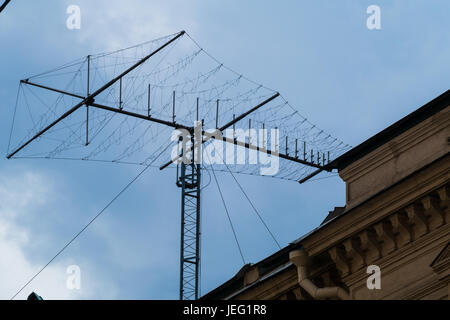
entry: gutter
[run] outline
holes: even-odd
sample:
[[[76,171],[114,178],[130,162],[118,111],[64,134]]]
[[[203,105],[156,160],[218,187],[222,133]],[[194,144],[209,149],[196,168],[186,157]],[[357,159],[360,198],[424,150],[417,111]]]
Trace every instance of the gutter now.
[[[342,300],[350,300],[352,299],[346,290],[340,287],[329,287],[319,288],[308,278],[308,274],[307,267],[309,260],[309,256],[305,250],[292,250],[289,255],[290,261],[297,267],[298,277],[298,282],[301,288],[302,288],[314,299],[319,299],[336,298]]]

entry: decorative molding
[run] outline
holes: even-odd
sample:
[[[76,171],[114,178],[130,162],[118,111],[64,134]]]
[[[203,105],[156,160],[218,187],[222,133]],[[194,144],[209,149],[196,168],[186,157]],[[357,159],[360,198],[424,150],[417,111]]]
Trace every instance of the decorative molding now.
[[[409,177],[398,185],[394,186],[388,190],[384,191],[356,207],[346,208],[347,213],[341,217],[341,223],[325,225],[320,232],[316,232],[303,241],[303,245],[307,248],[311,255],[315,255],[327,250],[343,239],[358,233],[375,223],[400,211],[406,212],[404,207],[410,204],[419,201],[423,196],[432,192],[438,192],[441,200],[441,205],[446,213],[446,222],[448,222],[450,211],[448,205],[444,204],[448,202],[449,187],[448,183],[449,179],[449,168],[448,161],[449,157],[445,157],[434,165],[414,174],[414,177]]]
[[[431,268],[432,267],[434,272],[438,274],[441,278],[449,278],[450,276],[450,242],[448,242],[444,248],[437,256],[431,264]],[[447,279],[448,282],[450,279]]]
[[[443,215],[442,201],[436,196],[436,192],[433,191],[428,194],[409,204],[397,211],[377,222],[365,226],[365,228],[357,233],[338,242],[334,246],[327,251],[334,262],[341,276],[346,277],[381,259],[390,256],[400,249],[404,247],[408,246],[427,235],[432,231],[447,227],[447,221]],[[447,196],[448,186],[438,189]],[[446,263],[446,269],[450,264],[450,258]],[[430,221],[438,221],[440,223],[430,224]],[[450,256],[450,252],[446,254]]]
[[[447,224],[445,227],[439,228],[401,248],[391,254],[385,256],[373,263],[380,267],[385,277],[388,274],[398,272],[406,265],[412,264],[419,258],[432,252],[439,252],[447,242],[450,236],[450,225]],[[364,269],[351,274],[341,280],[352,290],[360,290],[367,287],[365,282],[367,278],[366,270]],[[385,292],[383,297],[387,298],[394,292]],[[434,273],[432,271],[426,275],[428,277]]]

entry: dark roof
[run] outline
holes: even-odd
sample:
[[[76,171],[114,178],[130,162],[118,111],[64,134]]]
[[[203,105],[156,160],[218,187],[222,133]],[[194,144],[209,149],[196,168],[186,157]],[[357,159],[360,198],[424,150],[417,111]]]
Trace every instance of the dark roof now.
[[[322,225],[333,219],[341,214],[345,211],[345,207],[335,207],[333,211],[330,211],[326,218],[322,221],[321,225]]]
[[[450,105],[450,90],[447,91],[413,112],[393,124],[370,138],[329,163],[326,167],[330,169],[336,169],[341,170],[374,150],[384,144],[411,128],[447,107]]]
[[[229,295],[241,289],[244,285],[244,277],[246,272],[251,268],[251,264],[245,264],[233,277],[218,287],[209,292],[201,297],[200,298],[201,300],[208,299],[215,299],[213,300],[225,299]]]

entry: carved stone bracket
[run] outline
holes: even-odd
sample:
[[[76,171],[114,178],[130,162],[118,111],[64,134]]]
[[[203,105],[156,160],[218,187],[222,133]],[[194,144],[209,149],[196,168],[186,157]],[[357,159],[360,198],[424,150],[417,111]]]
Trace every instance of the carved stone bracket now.
[[[427,217],[431,217],[436,218],[431,220],[432,222],[437,221],[431,227],[431,229],[434,229],[434,227],[438,227],[443,225],[444,223],[445,225],[445,214],[444,210],[441,209],[440,204],[439,198],[434,196],[435,195],[429,195],[421,199],[422,204],[425,210],[425,212],[424,212]]]
[[[359,234],[360,241],[361,245],[361,249],[365,254],[367,264],[371,264],[382,257],[382,253],[381,246],[377,238],[376,232],[372,228],[368,228]]]
[[[346,252],[347,259],[350,261],[351,271],[354,272],[362,268],[365,264],[365,258],[363,253],[360,247],[359,238],[349,238],[343,242],[344,247]]]
[[[405,212],[399,212],[389,217],[392,227],[393,232],[396,237],[397,241],[397,246],[402,247],[407,244],[413,241],[413,232],[412,228],[408,222],[408,218]]]
[[[447,215],[450,213],[450,187],[447,185],[437,190],[438,195],[441,203],[441,207],[443,208]]]
[[[341,276],[345,276],[349,274],[350,274],[351,268],[350,270],[350,265],[348,259],[346,258],[345,251],[339,246],[337,246],[330,249],[329,252],[331,258],[335,263],[337,268],[341,275]]]
[[[423,207],[416,203],[406,206],[405,210],[407,213],[409,223],[413,225],[414,235],[414,239],[416,239],[428,233],[429,231],[429,220],[427,216],[426,217],[424,211]]]
[[[374,225],[374,228],[376,232],[378,240],[383,243],[382,244],[382,254],[383,256],[388,254],[396,250],[397,246],[395,237],[393,233],[392,226],[389,221],[383,221]]]

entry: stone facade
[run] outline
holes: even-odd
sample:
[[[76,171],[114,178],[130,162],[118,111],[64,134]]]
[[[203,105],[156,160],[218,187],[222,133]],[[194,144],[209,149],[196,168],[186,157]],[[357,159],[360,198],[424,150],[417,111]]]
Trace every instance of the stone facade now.
[[[346,206],[335,211],[315,230],[269,257],[253,265],[247,265],[233,278],[203,297],[205,299],[427,299],[448,299],[450,294],[450,245],[450,185],[449,180],[450,158],[450,90],[426,105],[342,156],[330,164],[346,183]],[[381,289],[368,289],[368,266],[377,265],[380,270]]]

